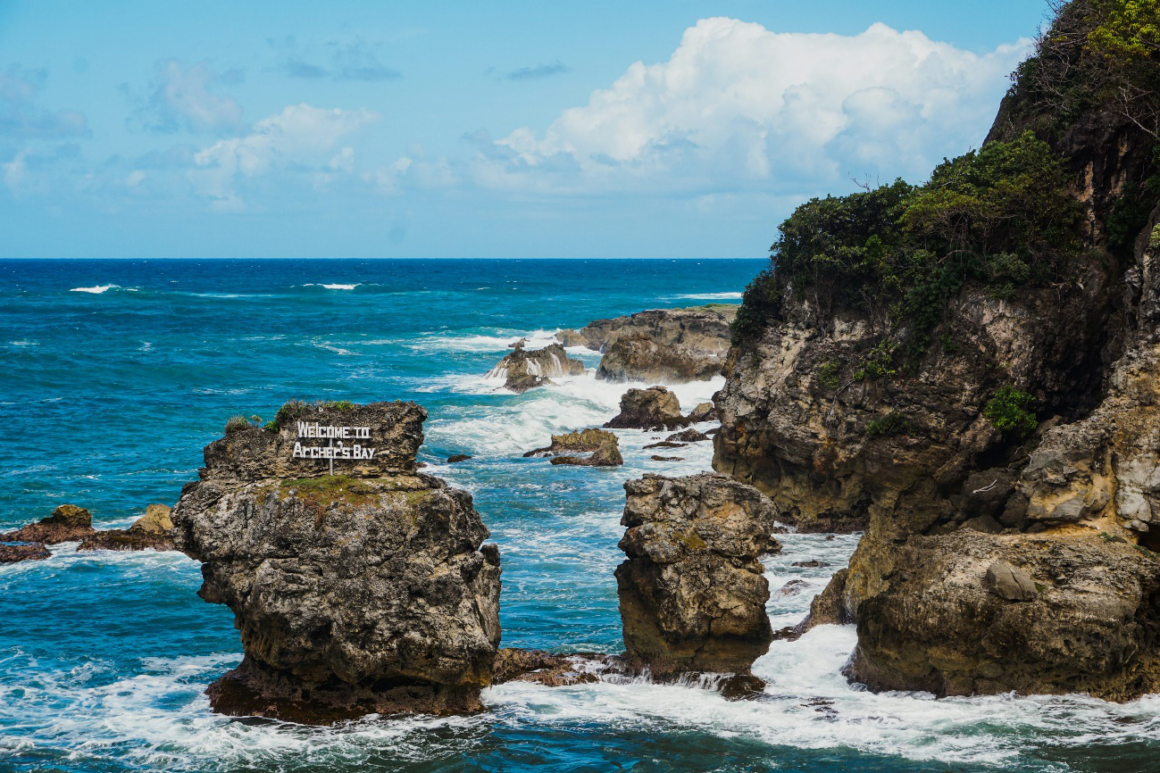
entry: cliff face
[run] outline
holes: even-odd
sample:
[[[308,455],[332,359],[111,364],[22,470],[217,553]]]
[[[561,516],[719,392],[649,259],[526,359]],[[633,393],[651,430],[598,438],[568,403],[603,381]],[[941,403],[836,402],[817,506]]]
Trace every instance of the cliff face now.
[[[499,635],[500,558],[494,546],[480,546],[488,533],[467,492],[453,489],[437,478],[415,472],[414,454],[422,441],[423,408],[411,403],[378,403],[366,406],[288,404],[270,428],[240,427],[207,447],[200,481],[186,486],[172,514],[178,547],[203,564],[204,583],[199,593],[206,601],[225,604],[233,611],[246,656],[240,667],[213,684],[208,691],[216,711],[236,715],[262,715],[302,722],[322,723],[374,713],[451,713],[480,710],[479,691],[490,682]],[[337,449],[333,476],[328,461],[312,458],[310,449]],[[334,440],[328,427],[348,428],[358,439]],[[343,457],[357,443],[359,459]]]
[[[1129,115],[1084,79],[1120,77],[1085,46],[1099,18],[1088,2],[1070,4],[1017,80],[982,151],[938,168],[933,184],[914,190],[900,183],[882,224],[837,247],[827,241],[827,214],[876,203],[872,196],[810,203],[783,226],[772,269],[748,291],[717,406],[723,422],[713,465],[767,492],[784,518],[807,530],[867,529],[847,573],[840,574],[815,609],[816,622],[855,618],[860,636],[850,675],[877,689],[927,689],[940,694],[1086,691],[1118,701],[1160,689],[1160,561],[1160,466],[1157,249],[1156,137],[1138,115]],[[1026,232],[998,233],[998,214],[1032,222],[1036,211],[974,191],[1027,184],[1035,168],[1062,175],[1060,191],[1024,189],[1050,204],[1053,214]],[[917,263],[948,281],[933,286],[895,267]],[[947,189],[973,202],[969,209],[948,204]]]

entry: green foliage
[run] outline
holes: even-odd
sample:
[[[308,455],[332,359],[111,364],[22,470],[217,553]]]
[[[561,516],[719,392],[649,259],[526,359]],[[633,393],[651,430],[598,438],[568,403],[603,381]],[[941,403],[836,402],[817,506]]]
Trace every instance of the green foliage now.
[[[1088,36],[1088,43],[1092,50],[1114,61],[1117,65],[1127,67],[1155,61],[1160,55],[1160,0],[1090,0],[1100,23]]]
[[[1031,394],[1017,390],[1012,385],[1004,385],[998,389],[995,395],[984,406],[984,414],[996,429],[1005,434],[1012,434],[1022,438],[1030,435],[1038,426],[1038,421],[1035,415],[1030,409],[1034,402],[1034,398]]]
[[[895,410],[885,415],[871,420],[865,428],[865,434],[870,437],[875,437],[892,435],[907,434],[913,431],[913,427],[903,415]]]
[[[1150,250],[1160,250],[1160,225],[1158,225],[1153,228],[1150,238],[1149,245]]]
[[[237,415],[230,418],[225,426],[225,434],[230,434],[247,429],[254,426],[245,416]]]
[[[1150,215],[1160,194],[1160,178],[1154,178],[1143,185],[1132,183],[1125,185],[1122,195],[1116,200],[1106,221],[1106,229],[1108,248],[1114,253],[1129,253],[1134,247],[1136,239],[1147,224]]]
[[[780,310],[781,296],[773,267],[770,266],[757,275],[749,284],[743,294],[743,300],[736,316],[731,324],[731,337],[734,344],[757,337],[770,321],[776,318]]]
[[[320,403],[321,407],[331,409],[337,410],[341,412],[346,412],[351,411],[358,407],[356,404],[348,400],[344,400],[340,401],[329,401]]]
[[[844,363],[840,360],[831,360],[821,364],[818,370],[818,381],[827,389],[834,390],[840,387],[841,383],[840,374]]]
[[[894,354],[896,346],[890,342],[883,341],[876,345],[863,359],[859,367],[854,374],[854,378],[859,381],[869,379],[874,380],[886,377],[892,377],[896,375],[897,371],[894,366]]]

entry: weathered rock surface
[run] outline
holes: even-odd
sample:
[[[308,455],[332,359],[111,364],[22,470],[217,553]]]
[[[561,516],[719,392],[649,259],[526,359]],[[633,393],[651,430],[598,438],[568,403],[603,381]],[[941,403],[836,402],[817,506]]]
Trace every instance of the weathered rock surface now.
[[[773,520],[772,506],[759,492],[720,475],[704,474],[675,480],[652,474],[626,483],[627,500],[622,523],[628,528],[619,545],[629,558],[616,569],[627,659],[633,669],[648,669],[655,678],[668,679],[684,673],[717,672],[747,675],[754,660],[768,650],[772,631],[764,608],[770,592],[758,556],[780,548],[764,524]]]
[[[851,676],[873,688],[926,690],[942,696],[1009,692],[1040,693],[1088,692],[1115,701],[1160,691],[1160,652],[1156,645],[1160,631],[1157,606],[1160,601],[1160,560],[1153,554],[1143,553],[1125,542],[1109,542],[1081,532],[1028,537],[1021,535],[988,535],[963,531],[948,535],[912,538],[898,550],[889,588],[861,602],[858,613],[859,640]]]
[[[171,518],[172,507],[162,504],[151,504],[147,506],[146,513],[131,526],[129,530],[133,532],[142,532],[150,534],[170,534],[174,527]]]
[[[88,510],[71,504],[64,504],[56,508],[51,515],[34,524],[30,524],[18,530],[0,535],[0,542],[21,542],[53,544],[83,540],[94,533],[91,524],[91,515]]]
[[[618,466],[624,464],[619,449],[619,441],[615,434],[599,429],[591,428],[560,435],[552,435],[550,446],[526,452],[523,457],[551,457],[551,463],[557,465],[588,466]],[[586,454],[581,457],[576,454]]]
[[[171,520],[171,508],[162,504],[152,504],[147,507],[146,513],[126,530],[118,529],[98,530],[84,538],[77,551],[102,550],[139,550],[150,549],[163,551],[174,550],[173,531],[173,524]]]
[[[721,374],[724,361],[723,357],[705,355],[679,345],[659,343],[644,333],[619,338],[609,346],[602,357],[596,373],[596,379],[616,382],[679,383],[708,380]]]
[[[501,378],[505,380],[505,387],[519,393],[550,383],[550,378],[584,374],[584,366],[580,361],[569,358],[563,346],[554,344],[539,350],[525,351],[522,340],[514,345],[514,351],[505,357],[488,374],[488,378]]]
[[[700,423],[713,420],[717,418],[716,410],[712,402],[706,402],[704,403],[699,403],[691,412],[688,417],[690,423]]]
[[[414,403],[377,403],[365,406],[291,404],[271,430],[247,427],[207,446],[199,481],[186,486],[172,516],[179,548],[203,564],[202,598],[231,607],[246,655],[240,667],[215,682],[208,691],[215,711],[236,715],[260,715],[320,724],[371,713],[455,713],[479,710],[479,690],[490,683],[498,640],[499,556],[494,545],[482,545],[488,533],[468,494],[415,470],[414,453],[422,442],[425,411]],[[299,422],[308,430],[312,425],[368,428],[359,443],[364,458],[335,460],[335,475],[329,475],[326,460],[291,458],[296,442],[308,447],[326,446],[329,440],[298,436]]]
[[[687,443],[700,442],[709,440],[709,436],[695,429],[690,428],[681,432],[671,435],[666,438],[666,442],[678,442]]]
[[[687,426],[688,421],[681,413],[679,401],[676,395],[662,386],[654,386],[647,389],[629,389],[621,398],[619,414],[603,426],[607,428],[632,428],[650,430],[672,430]]]
[[[582,346],[605,353],[597,373],[598,378],[616,381],[679,382],[708,379],[720,373],[729,347],[730,323],[736,315],[736,306],[722,304],[684,309],[664,309],[644,311],[625,317],[597,320],[578,330],[564,330],[556,336],[566,346]]]
[[[619,670],[623,667],[617,657],[588,653],[553,655],[543,651],[502,648],[497,653],[494,670],[493,685],[516,681],[527,682],[552,687],[592,683],[598,682],[600,673]]]
[[[10,544],[0,541],[0,564],[16,563],[28,560],[43,560],[48,558],[52,555],[41,542],[18,542],[14,544]]]
[[[906,341],[905,329],[840,298],[820,304],[808,288],[786,285],[763,329],[742,339],[729,355],[726,385],[715,400],[723,428],[715,437],[714,467],[766,491],[784,518],[804,531],[867,530],[849,564],[814,602],[808,624],[857,621],[858,641],[850,675],[876,689],[930,690],[939,694],[1085,692],[1115,701],[1160,690],[1160,561],[1160,426],[1160,207],[1155,210],[1132,251],[1114,251],[1104,239],[1107,219],[1129,184],[1147,176],[1154,140],[1111,109],[1087,114],[1058,135],[1044,135],[1075,177],[1072,193],[1086,216],[1088,245],[1068,254],[1066,274],[1052,284],[1028,284],[1004,300],[969,278],[949,294],[928,348],[903,365],[888,354]],[[985,413],[985,404],[1005,384],[1032,395],[1040,428],[1024,437],[998,431]],[[1045,124],[1014,119],[1036,112],[1007,102],[991,139],[1008,140]]]

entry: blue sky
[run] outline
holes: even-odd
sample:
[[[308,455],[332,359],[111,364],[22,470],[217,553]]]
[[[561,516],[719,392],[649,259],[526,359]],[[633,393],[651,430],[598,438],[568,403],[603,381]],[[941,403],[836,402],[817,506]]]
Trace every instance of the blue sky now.
[[[853,181],[921,180],[940,158],[959,154],[982,142],[1008,81],[1044,16],[1044,0],[977,0],[973,3],[740,0],[733,2],[333,2],[0,2],[0,255],[8,257],[761,257],[775,236],[777,223],[809,196],[855,191]]]

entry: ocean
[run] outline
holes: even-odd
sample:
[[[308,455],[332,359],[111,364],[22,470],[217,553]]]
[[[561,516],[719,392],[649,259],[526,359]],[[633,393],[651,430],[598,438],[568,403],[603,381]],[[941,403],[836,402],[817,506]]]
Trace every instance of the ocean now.
[[[234,415],[270,417],[287,399],[416,400],[430,411],[421,456],[429,471],[472,493],[503,559],[502,646],[616,652],[622,649],[615,585],[624,481],[650,471],[678,476],[710,469],[711,449],[705,442],[677,450],[684,461],[654,462],[642,446],[663,434],[620,430],[624,468],[563,468],[520,456],[557,432],[601,424],[614,415],[624,386],[595,381],[596,353],[573,350],[590,371],[517,396],[484,376],[521,336],[538,348],[559,329],[650,308],[734,302],[765,261],[589,260],[351,261],[129,261],[0,261],[0,531],[38,520],[65,502],[87,507],[99,527],[126,527],[153,502],[174,504],[184,483],[195,480],[203,449]],[[1146,771],[1160,759],[1160,696],[1118,706],[1080,696],[935,699],[920,693],[869,694],[840,675],[857,639],[852,626],[821,626],[795,642],[776,642],[753,669],[769,686],[758,701],[729,702],[697,685],[599,684],[556,689],[514,682],[484,691],[488,711],[474,717],[367,720],[324,729],[213,715],[203,690],[242,657],[230,610],[198,599],[199,566],[178,553],[76,553],[66,544],[45,561],[0,566],[0,771],[617,771]],[[774,629],[799,621],[832,572],[845,564],[859,537],[786,534],[782,553],[765,560]],[[720,379],[675,387],[686,411],[721,387]],[[796,596],[778,593],[792,579],[808,583]],[[447,465],[447,455],[473,455],[464,463]],[[792,567],[809,559],[828,566]]]

